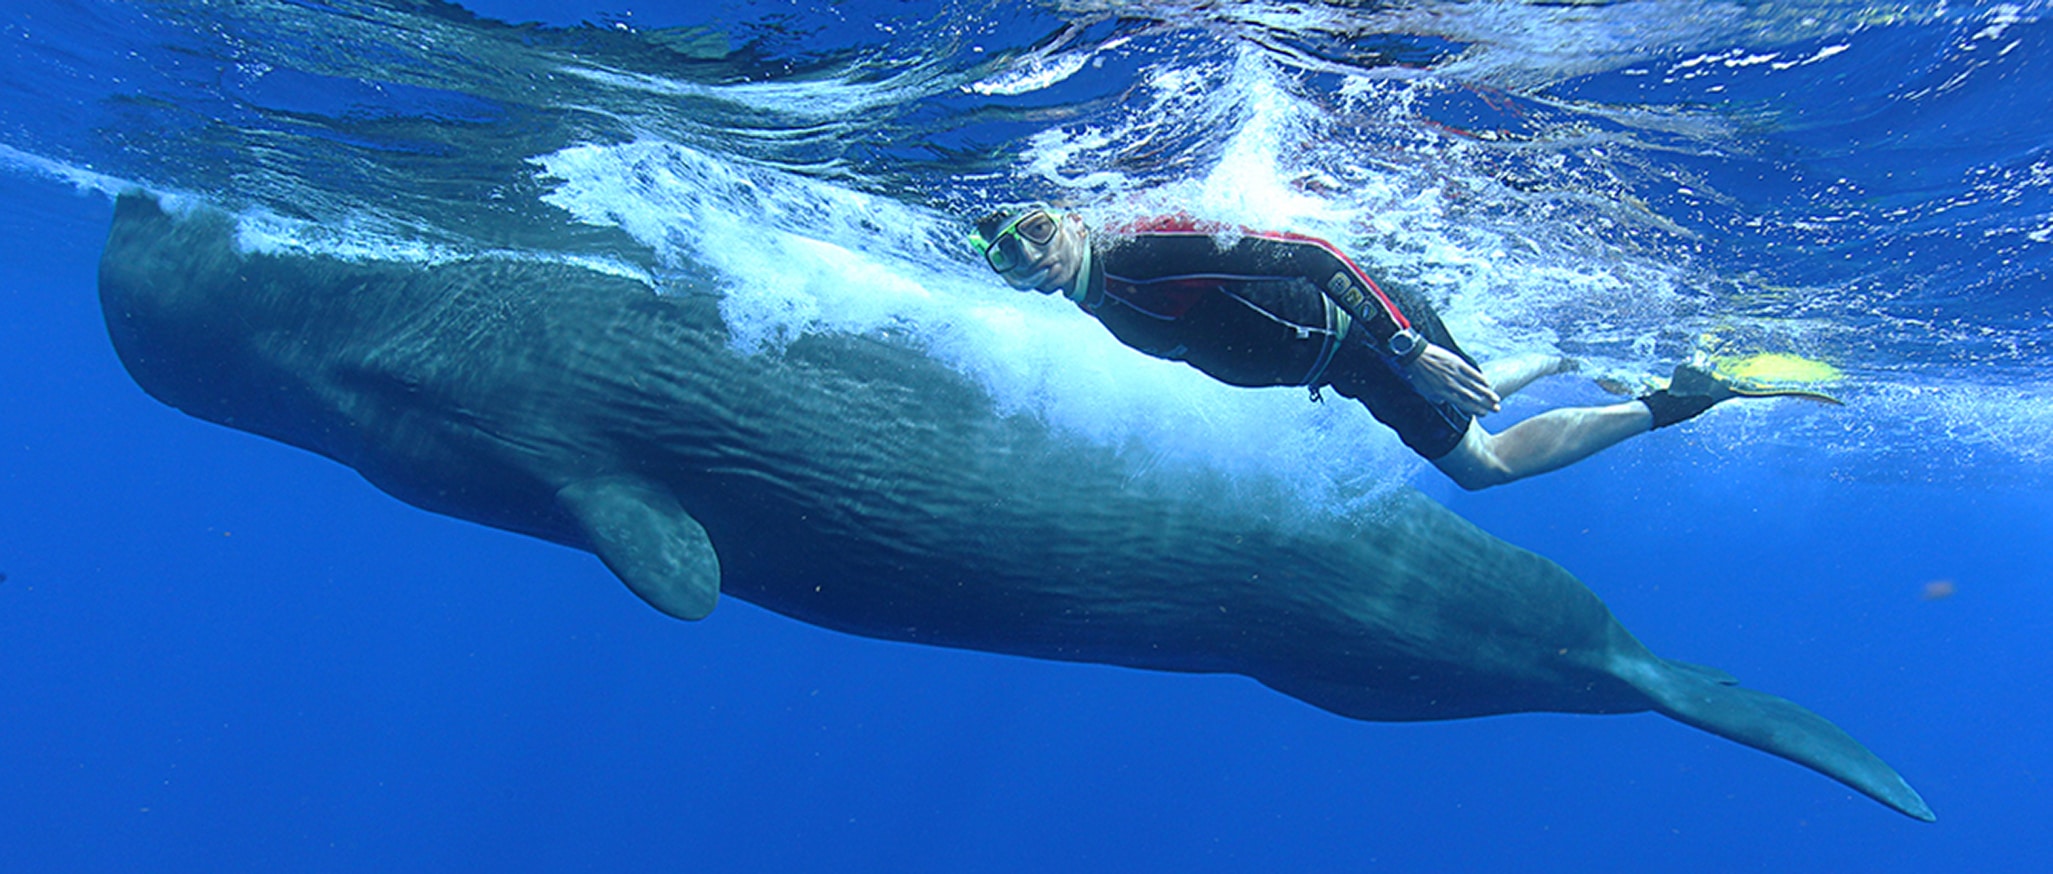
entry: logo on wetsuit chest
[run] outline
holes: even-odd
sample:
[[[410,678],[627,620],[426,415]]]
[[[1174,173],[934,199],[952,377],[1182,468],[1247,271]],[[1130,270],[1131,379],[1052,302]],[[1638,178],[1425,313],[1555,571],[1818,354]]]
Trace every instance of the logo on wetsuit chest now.
[[[1359,287],[1352,282],[1345,272],[1334,273],[1328,283],[1328,287],[1350,313],[1359,312],[1365,303],[1365,296]]]

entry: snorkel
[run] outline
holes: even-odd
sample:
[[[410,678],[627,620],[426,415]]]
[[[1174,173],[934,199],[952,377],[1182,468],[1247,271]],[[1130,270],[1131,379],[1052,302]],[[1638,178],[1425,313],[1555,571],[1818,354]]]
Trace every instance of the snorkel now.
[[[1053,238],[1059,220],[1046,204],[1035,203],[999,208],[978,221],[968,237],[969,244],[995,272],[1003,273],[1016,267],[1023,255],[1020,245],[1022,240],[1030,241],[1036,245],[1045,245]]]
[[[1091,247],[1081,236],[1065,237],[1065,223],[1076,223],[1081,232],[1080,220],[1074,213],[1060,212],[1044,204],[1037,204],[1002,207],[978,221],[969,237],[970,246],[984,256],[988,266],[1016,290],[1034,290],[1046,294],[1058,293],[1080,303],[1090,271]]]

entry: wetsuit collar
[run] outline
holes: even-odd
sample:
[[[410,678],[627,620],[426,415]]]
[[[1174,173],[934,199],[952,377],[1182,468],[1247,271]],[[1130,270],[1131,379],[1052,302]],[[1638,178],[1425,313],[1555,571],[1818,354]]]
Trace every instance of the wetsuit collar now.
[[[1094,310],[1102,297],[1103,280],[1101,270],[1096,262],[1093,241],[1087,237],[1084,249],[1084,260],[1080,268],[1073,288],[1066,289],[1064,293],[1066,297],[1088,310]]]

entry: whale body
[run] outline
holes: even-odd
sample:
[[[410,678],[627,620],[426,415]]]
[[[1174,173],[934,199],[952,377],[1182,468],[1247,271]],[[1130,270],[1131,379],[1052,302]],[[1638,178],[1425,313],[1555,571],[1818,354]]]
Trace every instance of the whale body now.
[[[809,333],[775,354],[735,351],[713,296],[656,294],[640,282],[578,267],[530,261],[478,260],[427,266],[239,251],[229,216],[203,209],[170,215],[152,198],[129,194],[118,202],[98,284],[110,338],[129,373],[152,397],[194,416],[308,449],[354,468],[378,488],[421,508],[593,552],[639,596],[665,614],[697,620],[728,594],[805,622],[876,638],[1169,671],[1238,673],[1334,713],[1368,721],[1440,720],[1520,712],[1616,714],[1652,711],[1813,768],[1909,816],[1931,821],[1931,809],[1894,770],[1830,722],[1787,700],[1740,687],[1724,672],[1653,656],[1577,578],[1549,560],[1496,539],[1410,488],[1352,516],[1297,513],[1288,483],[1194,469],[1136,471],[1116,449],[1063,433],[1033,414],[1003,411],[982,387],[902,337]]]

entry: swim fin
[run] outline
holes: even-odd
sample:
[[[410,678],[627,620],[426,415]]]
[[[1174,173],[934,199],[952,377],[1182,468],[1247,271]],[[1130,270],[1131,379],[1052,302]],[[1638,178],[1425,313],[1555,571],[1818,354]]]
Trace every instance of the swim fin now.
[[[1649,408],[1653,418],[1653,429],[1663,428],[1693,418],[1720,402],[1734,398],[1794,397],[1835,405],[1843,405],[1842,401],[1832,396],[1810,390],[1771,386],[1725,376],[1690,364],[1678,364],[1667,386],[1638,398]]]
[[[1666,391],[1673,395],[1714,398],[1713,403],[1735,397],[1761,398],[1778,397],[1792,397],[1840,406],[1845,403],[1834,396],[1812,390],[1772,385],[1720,374],[1687,364],[1678,364]]]

